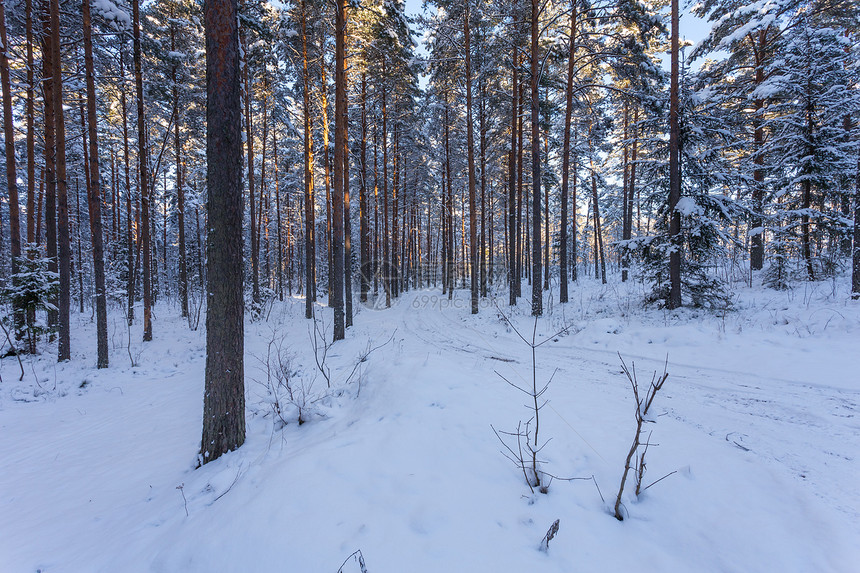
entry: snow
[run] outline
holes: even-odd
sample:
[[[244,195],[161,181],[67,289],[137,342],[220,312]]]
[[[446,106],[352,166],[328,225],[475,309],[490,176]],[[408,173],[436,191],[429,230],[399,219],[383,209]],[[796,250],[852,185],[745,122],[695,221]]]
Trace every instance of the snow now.
[[[554,375],[540,419],[540,436],[552,439],[541,453],[547,473],[585,480],[552,482],[547,495],[530,492],[520,471],[504,457],[490,425],[509,432],[530,418],[526,397],[501,379],[531,383],[530,351],[488,300],[476,317],[469,314],[468,291],[458,291],[451,302],[437,290],[407,292],[388,309],[360,308],[347,339],[328,349],[332,389],[316,369],[302,298],[274,304],[267,320],[246,323],[247,442],[241,449],[194,470],[201,431],[205,334],[190,331],[173,306],[157,307],[154,342],[142,344],[140,324],[132,327],[130,344],[118,309],[110,326],[111,368],[95,370],[95,337],[89,314],[73,315],[73,360],[57,365],[53,346],[40,357],[25,357],[24,381],[14,356],[0,361],[0,515],[0,571],[334,571],[359,548],[371,572],[500,571],[852,571],[860,560],[860,494],[855,486],[860,450],[856,342],[860,327],[860,305],[849,298],[845,278],[836,281],[797,285],[785,293],[736,285],[734,310],[719,316],[689,309],[672,312],[641,308],[642,286],[636,283],[602,285],[587,279],[571,286],[571,303],[546,303],[547,315],[537,322],[537,371],[539,384]],[[623,496],[625,522],[614,520],[612,506],[635,427],[633,395],[620,370],[619,352],[644,383],[668,361],[669,380],[654,401],[646,484],[676,471],[636,498],[630,485]],[[287,407],[284,427],[271,412],[272,396],[266,388],[265,356],[272,340],[288,348],[292,384],[302,384],[314,399],[308,422],[300,426]],[[530,334],[534,325],[524,300],[515,310],[498,303],[519,331]],[[560,530],[543,554],[540,541],[557,518]],[[346,381],[369,342],[376,348]],[[347,560],[344,573],[360,571],[355,560]],[[329,331],[329,309],[317,307]]]
[[[97,13],[107,20],[114,21],[127,27],[131,25],[132,21],[131,17],[128,13],[121,9],[111,0],[93,0],[93,8]]]

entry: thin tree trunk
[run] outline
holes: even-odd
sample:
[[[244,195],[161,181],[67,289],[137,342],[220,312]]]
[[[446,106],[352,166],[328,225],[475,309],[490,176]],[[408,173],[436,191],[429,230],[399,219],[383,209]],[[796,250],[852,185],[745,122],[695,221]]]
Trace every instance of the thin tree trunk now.
[[[857,168],[855,172],[855,181],[853,213],[853,242],[852,265],[852,299],[857,300],[860,296],[860,146],[858,146],[858,151]]]
[[[141,206],[141,248],[143,252],[143,284],[144,324],[143,341],[151,341],[153,336],[152,319],[153,290],[152,285],[152,255],[150,211],[151,207],[151,192],[148,175],[149,168],[147,138],[144,110],[142,71],[141,32],[139,9],[140,0],[133,0],[133,51],[137,104],[139,182]]]
[[[595,247],[595,275],[597,275],[597,266],[599,259],[601,284],[607,284],[605,256],[602,234],[601,223],[601,218],[599,208],[599,202],[597,184],[597,176],[592,163],[592,174],[591,178],[592,184],[592,195],[594,219]]]
[[[26,113],[27,149],[27,242],[31,244],[35,242],[36,231],[35,226],[35,214],[36,210],[35,199],[35,94],[33,43],[33,35],[32,0],[25,0],[26,67],[27,71]]]
[[[539,76],[540,72],[539,49],[539,16],[540,0],[532,0],[531,5],[531,136],[532,198],[533,202],[532,213],[532,277],[532,315],[537,316],[542,315],[541,264],[541,203],[540,184],[541,178],[540,155],[539,109]]]
[[[548,178],[544,178],[544,211],[545,209],[543,242],[544,250],[544,267],[543,290],[549,290],[550,268],[550,206],[549,202],[550,192],[550,184]],[[547,129],[544,133],[544,161],[548,173],[549,167],[549,124],[548,109],[545,109],[544,117],[547,125]],[[545,89],[545,99],[548,99],[548,89]]]
[[[92,251],[94,267],[95,297],[97,332],[97,368],[105,368],[109,366],[108,347],[107,319],[104,250],[101,207],[102,203],[97,125],[96,100],[92,38],[92,27],[89,0],[83,0],[82,6],[87,98],[87,113],[89,132],[89,158],[88,203]]]
[[[183,185],[184,173],[184,165],[182,159],[182,145],[180,137],[180,117],[179,100],[178,65],[174,63],[171,69],[174,122],[174,133],[176,176],[177,200],[178,251],[179,279],[179,293],[181,313],[181,317],[188,317],[188,286],[185,227],[185,193]],[[171,49],[175,51],[175,26],[171,24],[170,32],[171,40]]]
[[[135,287],[136,287],[134,257],[135,253],[135,242],[132,213],[132,198],[130,172],[130,159],[127,106],[125,86],[124,61],[124,50],[120,50],[120,96],[123,127],[123,141],[124,163],[126,209],[127,253],[127,321],[129,326],[133,325],[134,315]]]
[[[560,302],[565,303],[569,301],[568,284],[568,205],[571,141],[571,135],[573,103],[573,91],[576,45],[577,23],[577,0],[571,0],[568,65],[565,95],[566,102],[563,138],[562,165],[560,247],[559,257],[560,269]],[[575,200],[573,218],[575,223]]]
[[[304,189],[305,211],[305,250],[306,306],[305,311],[306,319],[311,319],[313,315],[313,304],[316,300],[315,265],[315,243],[314,239],[315,227],[315,215],[313,169],[313,152],[312,119],[310,113],[310,80],[308,66],[306,1],[302,0],[301,5],[301,26],[303,69],[303,101],[304,123]]]
[[[471,314],[478,314],[478,259],[476,201],[475,166],[474,155],[472,107],[472,83],[470,31],[470,0],[466,0],[463,25],[465,38],[465,61],[467,112],[466,116],[467,130],[468,181],[469,191],[469,222],[470,226],[469,241],[471,288]]]
[[[60,13],[59,0],[50,0],[51,69],[55,146],[55,159],[57,223],[56,227],[58,255],[59,283],[58,317],[59,321],[58,361],[70,360],[70,318],[71,254],[69,221],[68,188],[66,174],[66,153],[65,126],[63,102],[62,68],[59,31]]]
[[[14,276],[18,271],[19,259],[21,255],[21,244],[19,202],[16,167],[14,125],[14,119],[12,115],[12,96],[11,91],[8,52],[9,43],[7,37],[5,11],[5,0],[0,0],[0,40],[2,44],[0,54],[0,84],[2,84],[3,116],[7,185],[9,205],[11,271]],[[14,313],[15,328],[18,333],[23,326],[24,318],[23,309],[20,305],[15,304]]]
[[[517,131],[519,107],[518,96],[519,92],[518,83],[518,70],[519,62],[517,45],[515,32],[513,44],[512,69],[512,80],[511,129],[511,137],[508,169],[509,173],[508,216],[508,228],[509,302],[511,306],[515,306],[519,290],[517,282],[519,279],[517,271],[518,263],[517,238],[517,214],[516,210],[517,200],[516,196],[517,186],[517,151],[518,135]],[[514,0],[514,11],[518,1]]]
[[[361,113],[360,166],[359,209],[360,255],[360,302],[367,302],[370,283],[370,234],[368,222],[367,203],[367,121],[367,113],[366,106],[367,92],[366,71],[362,71],[361,80]]]
[[[811,208],[811,173],[806,173],[807,177],[804,179],[802,187],[802,207],[801,226],[802,230],[801,243],[802,255],[806,265],[807,275],[809,280],[815,280],[815,275],[812,258],[811,247],[811,242],[810,219],[809,213]],[[811,78],[807,80],[807,96],[806,109],[807,123],[808,157],[814,157],[814,104],[811,95]]]
[[[634,198],[636,191],[636,170],[638,158],[638,145],[639,127],[638,123],[639,113],[639,109],[638,105],[634,104],[633,129],[633,139],[631,153],[630,173],[629,177],[627,197],[627,205],[625,210],[626,218],[624,225],[624,234],[622,238],[629,241],[632,237]],[[626,254],[627,258],[627,266],[629,270],[629,254]]]
[[[487,271],[487,239],[486,220],[487,208],[486,210],[487,180],[486,173],[487,169],[486,154],[487,138],[486,113],[486,97],[485,82],[481,80],[480,87],[479,121],[480,131],[480,161],[481,183],[481,222],[480,251],[479,255],[480,259],[480,266],[481,296],[487,298],[487,286],[488,282]]]
[[[332,225],[332,207],[331,186],[332,178],[329,147],[329,133],[330,127],[328,115],[328,89],[325,59],[323,55],[320,62],[321,81],[320,92],[320,104],[322,116],[323,156],[326,211],[326,219],[325,240],[327,252],[327,283],[328,305],[333,308],[333,282],[332,278],[333,264]],[[322,45],[321,52],[326,53]]]
[[[275,190],[276,214],[277,240],[277,284],[278,296],[280,301],[284,301],[284,287],[283,283],[284,273],[284,265],[283,258],[284,254],[283,239],[282,219],[280,195],[278,153],[277,122],[273,117],[272,133],[273,175]],[[290,218],[289,211],[290,200],[289,191],[286,200],[288,214],[287,219],[289,225]],[[290,234],[288,229],[287,234],[287,249],[289,252],[290,246]],[[288,265],[291,260],[288,252]],[[290,282],[290,295],[292,295]],[[292,281],[290,276],[288,281]]]
[[[330,268],[329,277],[332,299],[330,303],[334,312],[333,341],[345,339],[344,292],[344,199],[349,196],[345,186],[344,167],[345,158],[344,153],[347,147],[345,126],[346,112],[346,81],[345,58],[346,14],[346,0],[337,0],[335,7],[335,115],[334,182],[331,199],[332,215],[332,246],[333,268]]]
[[[454,231],[453,212],[454,214],[450,150],[450,128],[448,98],[448,93],[446,89],[445,96],[444,125],[445,149],[445,174],[447,194],[446,209],[447,232],[446,235],[446,274],[449,300],[453,299],[454,281]]]
[[[391,283],[390,279],[391,271],[389,264],[389,251],[390,247],[389,240],[389,212],[388,189],[388,136],[387,123],[388,119],[387,106],[387,87],[383,84],[381,88],[383,124],[382,131],[383,169],[383,227],[382,234],[380,238],[383,246],[382,268],[383,276],[383,287],[385,291],[386,303],[386,308],[391,307]],[[387,62],[385,58],[383,60],[383,82],[387,80]]]
[[[752,194],[753,206],[751,220],[750,255],[750,269],[754,271],[763,269],[764,253],[764,230],[763,226],[764,190],[764,129],[761,114],[764,107],[764,98],[756,98],[754,102],[753,120],[754,140],[753,160],[755,167],[753,171],[754,184]],[[754,89],[761,85],[765,78],[764,67],[765,49],[767,34],[767,29],[762,29],[754,36],[749,37],[752,44],[755,63]]]
[[[348,16],[346,12],[346,2],[343,6],[344,30],[344,40],[342,93],[342,119],[343,173],[344,264],[344,271],[343,275],[344,287],[344,300],[345,328],[353,326],[352,287],[352,245],[350,203],[350,180],[349,167],[350,163],[348,98],[347,99],[348,81],[347,73],[348,61],[346,54],[346,20]]]
[[[681,181],[679,149],[680,145],[679,114],[679,17],[678,0],[671,0],[671,65],[670,100],[670,136],[669,147],[670,151],[669,164],[670,185],[668,206],[670,219],[669,230],[671,245],[669,260],[670,287],[669,298],[667,305],[670,310],[681,306],[681,256],[680,213],[676,208],[681,196]]]
[[[255,196],[253,118],[251,113],[252,85],[250,74],[250,66],[247,61],[248,46],[244,29],[240,33],[240,43],[245,58],[242,67],[242,74],[244,101],[245,130],[247,157],[247,170],[250,217],[250,243],[252,279],[252,298],[255,305],[259,305],[260,301],[259,274],[259,236],[260,230],[257,224],[256,210],[257,208]]]

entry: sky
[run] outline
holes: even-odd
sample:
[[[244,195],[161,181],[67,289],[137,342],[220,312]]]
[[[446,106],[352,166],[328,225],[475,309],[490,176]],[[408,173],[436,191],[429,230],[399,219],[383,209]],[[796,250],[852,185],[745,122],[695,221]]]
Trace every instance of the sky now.
[[[701,41],[707,34],[710,29],[710,23],[703,19],[697,17],[690,13],[689,6],[690,3],[683,2],[681,7],[680,26],[680,34],[682,39],[690,41],[694,45]],[[423,0],[405,0],[406,14],[412,16],[418,15],[422,13],[422,6]],[[427,53],[420,41],[420,35],[418,51],[419,55],[426,56]],[[669,69],[669,58],[668,53],[662,59],[664,68]],[[694,69],[701,65],[702,59],[692,65]],[[422,88],[426,84],[422,81]]]

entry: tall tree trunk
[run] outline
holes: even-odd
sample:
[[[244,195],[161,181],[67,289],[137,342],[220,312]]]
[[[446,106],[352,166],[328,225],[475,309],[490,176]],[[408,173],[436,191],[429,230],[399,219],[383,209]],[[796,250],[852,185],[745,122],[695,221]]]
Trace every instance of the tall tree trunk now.
[[[171,70],[174,123],[174,137],[175,153],[177,200],[178,252],[179,278],[179,293],[181,313],[181,317],[188,317],[188,282],[186,252],[185,217],[184,165],[182,159],[182,145],[180,137],[180,118],[178,72],[178,65],[174,63]],[[171,24],[170,30],[171,44],[171,50],[175,50],[175,25]]]
[[[361,80],[361,122],[360,155],[359,217],[360,247],[360,302],[367,302],[370,283],[371,264],[370,259],[370,233],[368,221],[367,190],[367,116],[366,104],[367,92],[366,71],[362,71]]]
[[[259,278],[259,228],[257,224],[256,211],[254,167],[253,118],[251,112],[252,86],[247,55],[248,48],[244,31],[242,31],[240,41],[242,46],[245,59],[242,69],[244,92],[244,107],[246,138],[247,160],[247,170],[250,217],[250,241],[252,277],[252,297],[255,304],[259,305],[260,301]]]
[[[679,151],[680,145],[679,114],[679,15],[678,0],[671,0],[671,71],[670,96],[669,187],[669,233],[671,245],[669,264],[670,290],[667,305],[670,310],[681,306],[681,242],[680,227],[681,223],[680,212],[675,208],[681,196],[681,175]]]
[[[35,226],[35,215],[36,211],[35,198],[35,94],[33,43],[33,35],[32,0],[25,0],[26,65],[27,73],[26,111],[27,151],[27,242],[31,244],[35,242],[36,231]]]
[[[57,163],[56,119],[54,115],[54,82],[52,78],[54,71],[54,60],[53,37],[51,33],[51,12],[49,0],[42,0],[41,18],[42,22],[42,99],[44,103],[45,137],[45,170],[43,174],[45,181],[45,249],[48,256],[48,270],[54,273],[58,272],[57,247]],[[59,301],[57,297],[51,297],[50,303],[55,307],[47,312],[48,327],[55,327],[59,322]]]
[[[815,274],[813,264],[811,249],[811,242],[810,219],[809,213],[811,208],[811,173],[806,173],[802,186],[802,205],[801,228],[802,232],[801,243],[802,255],[806,265],[807,275],[809,280],[815,280]],[[812,89],[811,83],[812,81],[810,77],[807,81],[806,116],[806,126],[808,146],[808,156],[813,158],[815,153],[814,144],[814,105],[811,93]]]
[[[387,103],[387,87],[384,83],[381,87],[382,107],[383,124],[382,131],[383,169],[383,230],[380,238],[383,248],[382,266],[383,280],[383,287],[385,291],[386,303],[386,308],[391,307],[391,291],[390,287],[391,283],[390,276],[392,271],[389,265],[390,256],[389,231],[389,212],[388,189],[388,135],[387,124],[388,120]],[[383,63],[383,82],[387,81],[387,62],[384,56]]]
[[[123,127],[123,143],[126,210],[127,274],[127,321],[129,326],[133,325],[134,313],[135,289],[136,285],[134,264],[135,244],[132,211],[132,199],[130,169],[130,158],[127,104],[125,86],[124,59],[124,51],[121,47],[120,54],[120,96]]]
[[[517,264],[515,287],[517,297],[522,296],[522,281],[524,274],[524,266],[526,255],[524,246],[528,247],[524,241],[527,229],[523,217],[524,191],[524,142],[525,90],[526,79],[522,78],[518,85],[519,89],[517,118],[518,124],[517,132],[518,136],[517,147],[517,204],[516,227],[516,242]],[[526,212],[526,221],[528,216]]]
[[[854,203],[853,208],[853,241],[852,264],[852,299],[856,300],[860,298],[860,146],[858,146],[857,163],[857,167],[855,173],[855,177],[853,199]]]
[[[573,104],[573,90],[576,47],[577,21],[577,0],[571,0],[570,28],[569,33],[569,48],[567,78],[565,94],[566,105],[563,138],[562,165],[560,245],[559,259],[560,267],[560,302],[565,303],[569,301],[568,284],[568,205],[571,141],[571,131]],[[574,222],[575,220],[575,200],[574,202]]]
[[[306,319],[311,319],[313,315],[313,304],[316,300],[315,263],[315,215],[313,169],[313,149],[312,122],[310,106],[310,79],[308,67],[306,2],[302,0],[301,5],[301,27],[303,70],[303,101],[304,123],[304,191],[305,213],[305,252],[306,304],[305,311]]]
[[[143,284],[144,324],[143,341],[151,341],[153,336],[152,317],[153,292],[152,285],[152,251],[150,214],[151,210],[151,190],[149,182],[149,171],[147,136],[144,111],[142,71],[141,30],[139,8],[140,0],[133,0],[133,52],[137,105],[139,183],[141,206],[141,249],[143,253]]]
[[[352,245],[350,203],[350,176],[349,172],[350,158],[349,138],[348,134],[349,126],[348,101],[347,97],[348,81],[347,72],[348,62],[344,46],[343,79],[342,139],[343,151],[343,198],[344,240],[344,271],[343,275],[344,285],[344,300],[345,328],[353,326],[352,287]],[[347,15],[344,11],[344,18],[346,23]]]
[[[374,190],[373,194],[374,198],[373,248],[372,257],[373,293],[375,298],[378,294],[379,276],[379,193],[378,170],[378,123],[374,121],[373,136],[373,160]]]
[[[59,24],[60,9],[58,0],[51,0],[49,5],[51,65],[50,76],[53,107],[55,147],[54,165],[56,180],[56,210],[57,216],[56,233],[59,277],[58,316],[59,327],[58,348],[58,361],[70,360],[70,313],[71,259],[68,194],[68,188],[66,175],[65,124],[63,106],[63,92]],[[54,205],[45,205],[52,209]]]
[[[630,240],[632,236],[634,198],[636,191],[636,170],[638,158],[638,144],[639,124],[638,126],[639,110],[638,105],[634,103],[633,128],[633,139],[631,149],[630,165],[628,187],[626,198],[627,202],[625,210],[626,217],[623,227],[623,240]],[[624,253],[628,260],[626,265],[629,270],[629,253]]]
[[[446,230],[446,270],[445,275],[447,279],[448,295],[449,300],[453,299],[454,281],[454,227],[453,216],[454,212],[453,201],[452,179],[450,149],[450,127],[448,97],[448,92],[446,88],[445,95],[444,122],[445,156],[445,174],[447,194],[445,203],[447,227]]]
[[[92,27],[89,0],[83,0],[82,6],[87,98],[87,114],[89,133],[89,168],[88,203],[93,261],[94,265],[95,297],[97,332],[97,368],[107,368],[109,363],[108,350],[107,317],[104,252],[101,208],[102,204],[97,125],[96,99],[92,39]]]
[[[629,102],[625,99],[623,106],[623,132],[622,169],[623,173],[622,180],[622,240],[626,240],[628,232],[627,224],[628,218],[627,210],[629,189],[629,148],[628,144],[629,136]],[[629,257],[625,247],[621,247],[621,256],[622,282],[626,282],[628,278]]]
[[[539,22],[540,0],[531,0],[531,134],[532,188],[532,267],[532,315],[537,316],[542,315],[541,262],[541,200],[540,185],[541,177],[540,154],[539,97],[540,64],[539,57]]]
[[[329,273],[332,297],[331,305],[334,312],[333,339],[337,341],[345,338],[344,291],[344,198],[349,195],[346,190],[344,173],[345,151],[347,146],[345,125],[346,113],[346,80],[345,57],[346,13],[346,0],[337,0],[335,7],[335,113],[334,184],[332,192],[332,248],[333,266]]]
[[[470,256],[469,261],[471,280],[471,314],[478,314],[478,265],[476,201],[476,192],[472,108],[472,84],[470,29],[470,0],[466,0],[463,25],[465,38],[465,61],[467,112],[466,116],[467,130],[468,181],[469,191],[469,222],[470,226],[469,237],[470,244],[469,249]]]
[[[14,119],[12,115],[12,100],[8,54],[8,44],[5,15],[5,0],[0,0],[0,40],[2,44],[0,54],[0,84],[2,84],[3,116],[7,185],[9,204],[11,271],[13,275],[18,272],[19,258],[21,254],[21,244],[19,202],[17,183],[15,148]],[[15,330],[20,331],[24,321],[23,308],[15,303],[14,315]]]
[[[754,271],[763,269],[764,253],[764,230],[763,226],[764,190],[764,131],[762,113],[764,106],[764,98],[756,98],[754,102],[753,122],[754,140],[753,160],[755,167],[753,171],[753,189],[752,194],[753,206],[751,220],[750,255],[750,269]],[[754,89],[761,85],[765,80],[764,65],[767,28],[749,36],[752,45],[755,64]]]
[[[607,283],[606,271],[605,254],[603,243],[601,224],[601,218],[599,208],[599,201],[597,183],[597,175],[592,163],[592,173],[591,177],[592,185],[592,196],[594,219],[595,247],[595,275],[597,275],[597,265],[599,259],[601,281],[603,285]]]
[[[245,438],[243,296],[243,211],[241,114],[238,27],[236,0],[208,0],[204,6],[206,37],[207,95],[207,157],[208,221],[207,342],[203,425],[200,460],[203,465],[242,445]]]
[[[331,186],[332,178],[329,146],[329,135],[330,127],[328,115],[328,87],[326,73],[326,64],[324,54],[320,61],[321,82],[320,89],[320,99],[323,146],[324,181],[325,185],[326,218],[325,241],[327,252],[327,283],[328,305],[333,308],[333,283],[332,276],[333,264],[332,225],[332,207]],[[325,53],[324,46],[321,44],[321,53]]]
[[[550,183],[548,178],[544,177],[544,211],[545,209],[543,243],[544,249],[543,258],[544,267],[543,286],[543,290],[549,290],[550,268],[550,208],[549,199]],[[549,167],[549,115],[548,109],[545,109],[544,117],[547,125],[547,129],[544,133],[544,161],[548,173]],[[545,99],[548,99],[548,89],[545,89]]]
[[[508,206],[508,244],[509,302],[510,306],[515,306],[519,290],[517,282],[519,278],[517,272],[518,263],[517,238],[517,214],[516,210],[517,200],[516,196],[517,186],[517,150],[518,136],[517,132],[519,109],[518,96],[519,92],[518,83],[518,75],[519,59],[517,45],[517,39],[518,35],[514,32],[512,64],[512,86],[511,91],[512,95],[511,114],[511,137],[508,169],[509,173]],[[517,0],[514,0],[514,21],[517,17],[516,12]]]
[[[38,196],[36,202],[37,216],[36,214],[35,242],[36,246],[41,246],[42,235],[43,203],[45,183],[45,168],[43,167],[40,172]],[[45,155],[47,156],[49,152],[46,144]]]
[[[280,301],[284,301],[284,286],[283,282],[284,274],[284,254],[282,220],[280,193],[280,182],[278,156],[277,122],[273,117],[272,133],[273,175],[275,190],[276,214],[277,238],[277,284],[278,296]],[[287,216],[288,226],[290,225],[290,196],[288,191],[287,197],[285,202],[287,210]],[[291,250],[289,226],[287,232],[287,251]],[[291,288],[291,275],[288,279],[290,286],[290,290],[289,294],[292,295]],[[289,266],[291,259],[288,252],[287,261]]]
[[[482,79],[480,83],[479,123],[480,129],[480,162],[481,184],[481,197],[480,250],[479,254],[480,266],[481,297],[486,298],[487,294],[487,238],[486,221],[487,207],[486,203],[487,185],[487,167],[486,156],[487,136],[486,113],[486,96],[485,83]]]

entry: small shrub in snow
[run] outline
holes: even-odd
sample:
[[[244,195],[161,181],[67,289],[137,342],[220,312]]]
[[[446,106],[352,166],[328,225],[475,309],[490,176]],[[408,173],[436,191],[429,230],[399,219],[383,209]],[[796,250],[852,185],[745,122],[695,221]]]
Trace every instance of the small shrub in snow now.
[[[650,433],[644,444],[641,442],[643,424],[650,421],[647,416],[656,394],[662,387],[668,377],[665,365],[663,374],[658,376],[656,370],[653,375],[644,397],[640,399],[639,387],[634,364],[632,371],[628,368],[619,353],[623,371],[631,385],[636,403],[635,417],[637,426],[633,442],[627,456],[619,490],[617,496],[614,509],[616,519],[623,522],[623,517],[621,513],[621,500],[628,474],[631,469],[635,470],[636,492],[637,497],[642,492],[642,481],[646,468],[645,457],[650,441]],[[631,465],[635,456],[635,467]]]
[[[49,270],[49,259],[40,256],[38,246],[26,245],[22,256],[17,259],[18,272],[11,276],[0,294],[2,300],[23,311],[25,319],[23,324],[17,326],[16,338],[25,340],[28,352],[32,354],[36,353],[36,345],[41,335],[49,332],[49,328],[37,318],[37,311],[57,310],[51,301],[59,293],[59,275]]]

